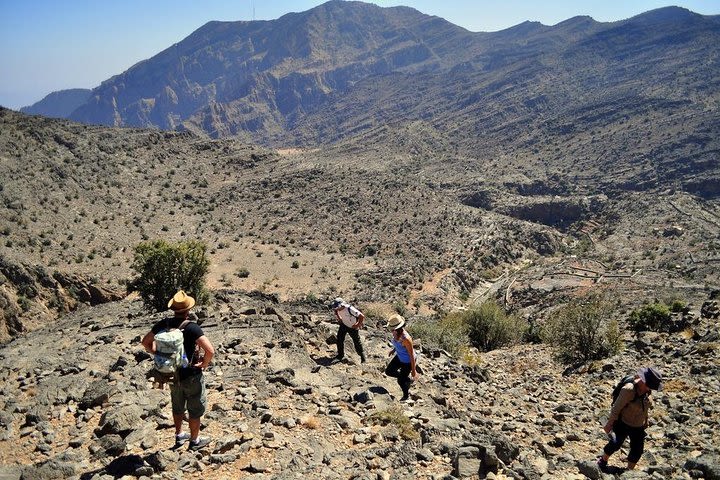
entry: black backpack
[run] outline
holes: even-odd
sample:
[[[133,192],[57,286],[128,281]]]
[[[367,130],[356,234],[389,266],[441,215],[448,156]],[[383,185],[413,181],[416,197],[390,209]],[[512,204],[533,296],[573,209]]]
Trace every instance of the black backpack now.
[[[612,392],[612,404],[614,404],[618,397],[622,388],[629,383],[634,383],[635,377],[634,375],[628,375],[623,378],[615,387]]]

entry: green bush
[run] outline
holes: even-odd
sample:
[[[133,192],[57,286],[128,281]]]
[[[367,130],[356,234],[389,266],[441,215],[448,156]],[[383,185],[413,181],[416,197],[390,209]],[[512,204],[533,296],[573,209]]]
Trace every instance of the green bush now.
[[[585,362],[610,356],[619,352],[622,346],[621,332],[617,321],[608,319],[614,307],[608,300],[596,295],[591,295],[563,307],[553,313],[544,325],[541,331],[541,340],[554,346],[560,359],[568,363]]]
[[[633,310],[630,315],[629,321],[632,329],[637,332],[646,330],[659,332],[662,331],[669,331],[671,328],[671,320],[672,318],[670,308],[662,302],[651,304],[646,305],[641,308]]]
[[[463,353],[470,346],[487,351],[516,343],[521,340],[527,328],[527,323],[516,317],[507,315],[501,307],[491,301],[468,310],[452,312],[437,321],[429,320],[419,320],[413,323],[409,329],[414,338],[422,339],[423,344],[445,350],[456,356]]]
[[[462,317],[452,314],[438,320],[417,320],[410,325],[409,330],[414,339],[421,339],[424,346],[428,346],[444,350],[455,356],[461,353],[468,345],[468,328]]]
[[[134,259],[131,267],[139,276],[128,283],[128,291],[138,291],[146,306],[157,311],[163,311],[167,309],[167,302],[181,288],[195,298],[198,304],[204,303],[208,297],[208,293],[205,287],[205,280],[209,267],[210,262],[206,256],[207,247],[203,242],[197,241],[180,242],[175,245],[162,240],[157,240],[139,243],[135,248]]]
[[[678,299],[674,299],[671,303],[669,307],[670,311],[674,313],[679,313],[683,312],[686,308],[687,304],[683,301]]]
[[[493,302],[488,302],[461,313],[468,328],[468,336],[471,345],[483,351],[488,351],[516,343],[521,340],[527,329],[527,323],[519,318],[507,314],[500,306]]]

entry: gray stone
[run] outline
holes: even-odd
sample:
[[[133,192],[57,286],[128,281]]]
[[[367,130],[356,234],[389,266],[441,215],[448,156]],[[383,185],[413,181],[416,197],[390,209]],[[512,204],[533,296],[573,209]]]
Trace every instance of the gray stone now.
[[[220,464],[230,463],[234,462],[237,458],[237,456],[233,454],[211,454],[209,458],[211,463]]]
[[[70,478],[76,474],[75,468],[72,464],[51,460],[45,463],[28,466],[23,468],[21,478],[24,480],[49,480]]]
[[[109,434],[117,434],[124,437],[134,430],[142,427],[143,421],[141,420],[142,410],[138,405],[127,405],[104,413],[100,420],[98,430],[98,436]]]
[[[0,480],[20,480],[23,473],[23,468],[19,466],[6,466],[2,465],[0,468]]]
[[[174,463],[178,462],[180,457],[178,453],[174,451],[170,450],[161,450],[152,454],[147,458],[147,462],[156,470],[154,471],[162,472],[168,470]]]
[[[424,448],[417,450],[416,455],[418,460],[430,462],[432,462],[434,458],[434,454],[428,449],[427,448]]]
[[[363,390],[365,391],[356,392],[353,396],[353,400],[359,403],[363,403],[364,404],[372,400],[374,396],[372,392],[368,390]]]
[[[598,480],[601,478],[602,474],[595,461],[591,460],[592,461],[581,461],[577,463],[577,467],[580,473],[584,475],[592,480]]]
[[[480,451],[478,447],[470,446],[466,446],[458,449],[457,453],[454,460],[454,473],[457,477],[462,478],[473,476],[477,476],[479,473],[481,465],[481,461],[479,457]]]
[[[716,455],[705,454],[696,458],[688,459],[682,467],[687,470],[698,470],[702,472],[706,480],[720,480],[720,456]]]
[[[251,473],[266,473],[270,471],[269,465],[265,462],[254,458],[246,468],[245,466],[245,470]]]
[[[125,452],[127,445],[121,436],[116,434],[109,434],[95,440],[97,448],[95,454],[99,457],[120,455]]]

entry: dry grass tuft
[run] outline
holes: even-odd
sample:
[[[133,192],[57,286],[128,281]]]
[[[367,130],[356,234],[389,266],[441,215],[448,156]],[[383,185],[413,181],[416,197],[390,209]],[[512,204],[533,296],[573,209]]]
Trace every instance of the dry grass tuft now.
[[[320,426],[320,421],[317,417],[313,416],[306,416],[301,419],[301,425],[306,428],[314,430],[318,429]]]

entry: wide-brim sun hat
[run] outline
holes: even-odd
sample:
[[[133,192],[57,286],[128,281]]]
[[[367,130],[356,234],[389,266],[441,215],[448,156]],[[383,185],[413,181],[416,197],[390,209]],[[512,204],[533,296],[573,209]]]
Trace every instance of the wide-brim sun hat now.
[[[650,390],[661,391],[662,389],[662,376],[660,372],[656,369],[652,367],[647,367],[639,370],[638,375],[647,386]]]
[[[168,303],[168,308],[176,312],[183,312],[188,310],[192,308],[195,304],[195,299],[187,294],[182,290],[180,290],[172,297]]]
[[[396,330],[403,327],[406,323],[404,318],[400,314],[395,314],[388,318],[387,322],[386,327],[391,330]]]

